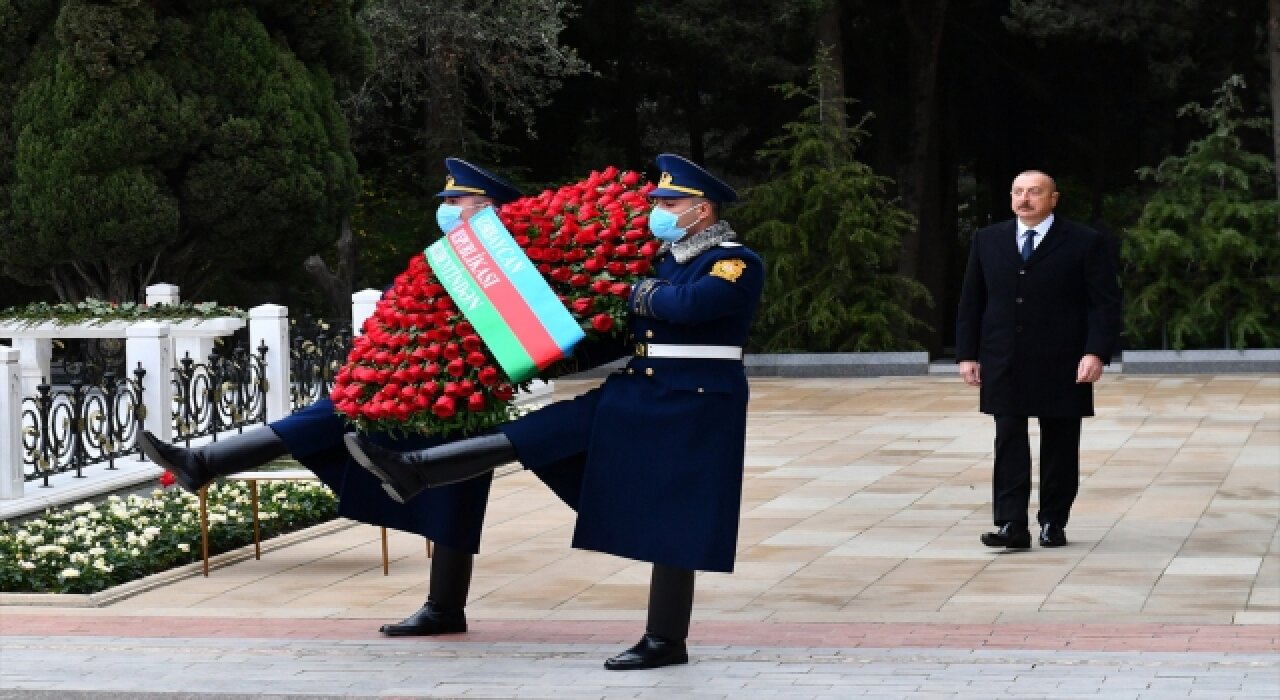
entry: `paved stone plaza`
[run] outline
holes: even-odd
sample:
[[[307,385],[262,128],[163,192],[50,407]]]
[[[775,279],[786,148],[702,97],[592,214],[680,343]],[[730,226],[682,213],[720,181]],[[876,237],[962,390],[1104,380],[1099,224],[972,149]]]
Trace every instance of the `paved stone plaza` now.
[[[469,609],[472,632],[442,639],[385,639],[375,629],[418,608],[425,594],[428,563],[421,538],[392,535],[390,576],[382,574],[377,528],[356,524],[323,527],[267,548],[261,561],[234,557],[205,578],[187,573],[101,607],[77,608],[28,603],[0,608],[0,698],[275,696],[493,697],[1270,698],[1280,697],[1280,381],[1276,375],[1108,376],[1099,385],[1097,416],[1084,424],[1081,493],[1067,531],[1070,547],[1006,553],[981,547],[977,535],[990,528],[991,419],[976,412],[976,393],[953,376],[859,379],[754,379],[737,572],[699,575],[689,665],[647,672],[606,673],[600,662],[637,639],[643,627],[649,565],[569,548],[573,514],[531,476],[517,471],[495,481]],[[573,395],[592,383],[559,382],[557,396]]]

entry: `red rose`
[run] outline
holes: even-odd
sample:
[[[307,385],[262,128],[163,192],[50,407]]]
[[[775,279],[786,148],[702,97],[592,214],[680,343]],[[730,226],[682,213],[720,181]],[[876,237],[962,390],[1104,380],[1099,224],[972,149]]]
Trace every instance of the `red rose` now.
[[[571,305],[572,311],[577,314],[584,315],[590,311],[594,303],[594,300],[588,297],[583,297],[574,300]]]
[[[635,171],[626,171],[621,178],[621,183],[627,187],[631,187],[635,185],[640,181],[641,177],[639,173]]]
[[[442,419],[448,419],[453,417],[456,412],[456,404],[454,398],[447,396],[441,396],[436,400],[432,406],[432,412],[438,417]]]
[[[591,324],[594,329],[599,332],[607,332],[612,328],[614,322],[612,317],[605,313],[599,313],[591,319]]]
[[[606,266],[606,270],[611,276],[618,277],[622,276],[627,271],[624,263],[616,261],[613,262],[609,262]]]
[[[474,393],[468,397],[468,401],[467,406],[469,411],[474,412],[480,412],[484,410],[485,406],[485,396],[481,393]]]
[[[595,274],[601,271],[604,267],[604,263],[600,260],[595,258],[584,261],[583,266],[585,271],[590,274]]]
[[[644,275],[649,271],[650,267],[649,260],[641,259],[628,263],[627,268],[630,273],[634,275]]]
[[[610,293],[615,296],[625,299],[629,298],[631,286],[625,283],[613,283],[610,288]]]
[[[448,343],[443,348],[442,354],[445,359],[450,360],[454,360],[461,356],[461,347],[456,343]]]
[[[504,402],[510,401],[514,395],[514,388],[509,384],[503,383],[494,387],[492,393],[496,400]]]
[[[570,278],[569,282],[572,286],[582,288],[580,287],[585,287],[590,283],[591,279],[589,275],[584,273],[576,273]]]
[[[477,377],[480,383],[485,386],[493,386],[498,380],[500,375],[498,369],[492,366],[486,366],[479,370]]]
[[[174,474],[167,470],[166,470],[159,476],[159,482],[162,487],[166,488],[176,483],[176,478]]]
[[[446,368],[449,375],[455,377],[460,377],[466,372],[466,363],[460,359],[454,359],[449,362]]]
[[[464,337],[462,341],[462,348],[469,352],[473,352],[479,349],[482,344],[480,337],[474,334],[471,334]]]
[[[479,367],[485,364],[487,360],[484,354],[478,351],[469,353],[468,354],[465,361],[469,365],[473,367]]]

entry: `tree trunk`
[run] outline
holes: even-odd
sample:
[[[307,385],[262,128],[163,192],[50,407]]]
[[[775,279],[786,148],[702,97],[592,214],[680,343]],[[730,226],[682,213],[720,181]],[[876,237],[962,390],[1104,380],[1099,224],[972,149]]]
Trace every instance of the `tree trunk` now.
[[[822,120],[844,129],[847,123],[847,109],[843,99],[846,97],[842,27],[842,0],[829,0],[826,9],[820,14],[816,30],[819,46],[826,48],[830,71],[822,86]]]
[[[334,318],[345,318],[350,311],[351,297],[353,291],[356,251],[354,234],[348,217],[343,220],[340,238],[334,245],[337,258],[337,262],[333,269],[318,255],[311,255],[303,263],[304,269],[316,282],[324,294],[327,302],[330,306]]]
[[[1269,0],[1268,36],[1269,40],[1270,77],[1271,81],[1270,92],[1272,114],[1274,165],[1273,173],[1275,177],[1277,188],[1277,196],[1280,196],[1280,0]]]
[[[904,176],[901,182],[904,203],[916,220],[916,227],[904,236],[899,269],[899,273],[923,283],[934,299],[934,307],[916,309],[917,315],[932,327],[925,344],[932,354],[942,351],[942,324],[947,315],[940,312],[940,306],[947,303],[946,274],[948,240],[942,214],[939,96],[938,75],[948,0],[902,0],[901,5],[908,30],[910,53],[914,60],[911,89],[912,119],[910,142]]]

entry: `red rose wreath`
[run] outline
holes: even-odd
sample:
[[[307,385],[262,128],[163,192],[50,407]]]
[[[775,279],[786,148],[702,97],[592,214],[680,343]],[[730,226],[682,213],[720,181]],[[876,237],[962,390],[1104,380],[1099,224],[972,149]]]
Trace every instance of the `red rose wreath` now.
[[[420,252],[383,296],[354,342],[345,366],[337,374],[331,398],[337,410],[366,431],[388,431],[394,434],[425,434],[476,433],[508,421],[515,388],[473,328],[455,306]],[[654,188],[636,172],[609,167],[582,181],[503,205],[499,210],[500,219],[586,333],[588,339],[624,332],[627,299],[634,279],[647,275],[660,243],[647,231],[648,192]]]

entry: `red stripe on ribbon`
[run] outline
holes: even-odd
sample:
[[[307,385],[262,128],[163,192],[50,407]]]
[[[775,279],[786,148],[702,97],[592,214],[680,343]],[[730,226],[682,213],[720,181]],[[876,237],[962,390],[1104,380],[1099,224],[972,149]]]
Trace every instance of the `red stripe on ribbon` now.
[[[448,234],[449,242],[459,259],[476,280],[485,294],[539,368],[543,369],[564,356],[563,352],[529,305],[484,246],[475,236],[468,221]],[[487,270],[492,275],[478,276],[478,270]]]

